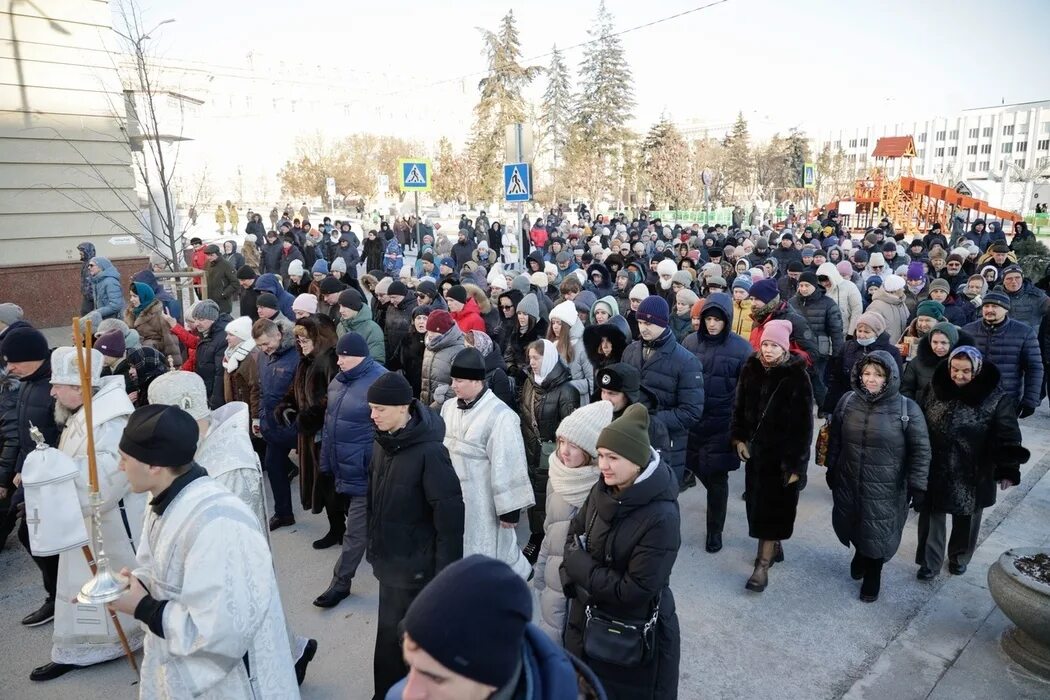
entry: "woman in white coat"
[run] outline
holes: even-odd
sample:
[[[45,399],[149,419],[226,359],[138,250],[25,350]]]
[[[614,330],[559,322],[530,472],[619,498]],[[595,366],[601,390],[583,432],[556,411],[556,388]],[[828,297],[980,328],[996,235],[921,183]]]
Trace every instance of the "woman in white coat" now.
[[[549,325],[547,339],[554,343],[561,359],[569,369],[571,377],[570,384],[575,387],[580,397],[581,405],[586,404],[593,391],[593,383],[594,371],[583,344],[584,325],[572,301],[564,301],[552,308],[549,315]]]

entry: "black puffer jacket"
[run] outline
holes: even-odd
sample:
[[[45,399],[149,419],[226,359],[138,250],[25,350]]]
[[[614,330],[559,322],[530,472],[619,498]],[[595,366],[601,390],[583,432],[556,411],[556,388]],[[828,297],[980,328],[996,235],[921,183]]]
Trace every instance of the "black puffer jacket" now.
[[[930,455],[930,446],[925,419],[919,405],[899,392],[900,376],[896,361],[885,352],[877,351],[868,355],[865,361],[852,369],[853,390],[842,397],[832,417],[828,454],[827,481],[832,490],[834,502],[832,517],[833,528],[840,541],[847,546],[854,545],[860,554],[887,562],[898,550],[908,511],[908,492],[926,492]],[[874,396],[862,387],[861,368],[871,362],[877,363],[887,375],[886,385],[881,393]]]
[[[214,410],[222,406],[225,402],[224,379],[225,370],[222,366],[225,350],[228,348],[225,329],[232,319],[228,313],[222,313],[214,322],[210,329],[203,335],[197,347],[195,371],[203,379],[208,395],[209,408]]]
[[[531,371],[527,376],[524,383],[520,403],[520,416],[528,466],[531,472],[539,470],[546,473],[547,464],[540,465],[541,442],[552,442],[556,440],[555,432],[559,424],[580,405],[580,397],[578,391],[570,384],[571,378],[568,369],[563,362],[559,359],[542,383],[537,385]]]
[[[826,295],[823,289],[818,287],[807,297],[797,292],[788,302],[806,321],[815,337],[819,354],[824,357],[836,355],[840,352],[844,343],[844,335],[842,318],[840,309],[837,303]]]
[[[569,599],[569,609],[564,637],[565,649],[583,660],[598,676],[610,698],[676,698],[680,655],[679,625],[669,581],[681,542],[677,479],[666,464],[653,451],[650,463],[634,485],[614,495],[600,478],[570,524],[561,574],[564,592]],[[659,606],[655,653],[649,663],[637,668],[624,668],[588,658],[584,651],[583,634],[586,621],[586,605],[593,605],[605,613],[620,619],[649,620],[658,602]],[[579,536],[585,536],[586,550],[579,547]]]
[[[20,381],[5,368],[0,368],[0,487],[9,488],[14,475],[20,449],[19,437],[18,402],[20,387]]]
[[[464,507],[460,483],[443,442],[445,426],[440,416],[416,400],[410,406],[410,423],[395,433],[376,432],[371,460],[368,493],[368,519],[367,558],[377,579],[384,585],[414,589],[421,588],[447,565],[461,558],[463,553]]]
[[[851,387],[851,370],[859,359],[876,350],[881,350],[886,352],[898,362],[898,371],[903,371],[903,365],[898,348],[891,343],[887,334],[883,333],[876,338],[875,342],[867,346],[860,345],[855,338],[846,342],[841,353],[832,357],[827,369],[827,392],[822,409],[824,413],[831,413],[837,405],[839,400]]]
[[[996,482],[1005,479],[1016,485],[1020,480],[1020,464],[1028,460],[1028,451],[1021,446],[1021,435],[1018,423],[1016,399],[1004,389],[998,368],[986,359],[983,369],[969,384],[959,388],[951,381],[948,363],[943,363],[935,370],[932,382],[921,394],[920,403],[926,416],[933,455],[929,473],[926,507],[932,511],[957,515],[971,515],[978,509],[993,506],[996,501]]]
[[[406,296],[399,305],[388,304],[384,306],[385,312],[383,330],[385,345],[385,358],[391,358],[395,356],[402,339],[409,331],[412,321],[412,312],[416,305],[416,300],[414,296]]]
[[[54,414],[55,400],[51,395],[51,370],[50,359],[46,359],[36,372],[22,379],[18,399],[17,410],[19,434],[19,450],[15,466],[15,472],[20,473],[26,456],[36,447],[30,433],[30,425],[36,426],[43,434],[46,444],[57,448],[61,432],[55,421]]]

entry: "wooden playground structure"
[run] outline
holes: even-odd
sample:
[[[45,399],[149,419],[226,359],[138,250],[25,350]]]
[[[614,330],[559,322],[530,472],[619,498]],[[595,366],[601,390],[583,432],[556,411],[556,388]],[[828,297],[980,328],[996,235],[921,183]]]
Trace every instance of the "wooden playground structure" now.
[[[912,174],[912,160],[917,156],[912,136],[879,138],[872,154],[876,162],[866,178],[857,180],[852,197],[845,197],[827,204],[824,209],[840,209],[843,202],[855,202],[856,212],[850,219],[851,228],[865,228],[877,225],[883,216],[888,218],[896,229],[913,235],[927,230],[937,222],[945,232],[951,230],[951,220],[957,210],[972,210],[984,216],[1012,222],[1022,221],[1022,216],[1018,213],[993,207],[986,202],[959,192],[951,187],[916,178]],[[900,159],[899,177],[888,176],[888,164]]]

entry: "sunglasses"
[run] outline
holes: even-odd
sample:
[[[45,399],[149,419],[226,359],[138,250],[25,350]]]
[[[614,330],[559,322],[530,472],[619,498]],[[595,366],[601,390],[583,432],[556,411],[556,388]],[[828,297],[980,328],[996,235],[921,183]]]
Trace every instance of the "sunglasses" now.
[[[884,266],[880,265],[876,265],[878,266],[872,266],[872,269],[875,270],[880,270],[884,269]]]
[[[504,310],[513,310],[515,307],[512,305],[500,305],[500,308]]]

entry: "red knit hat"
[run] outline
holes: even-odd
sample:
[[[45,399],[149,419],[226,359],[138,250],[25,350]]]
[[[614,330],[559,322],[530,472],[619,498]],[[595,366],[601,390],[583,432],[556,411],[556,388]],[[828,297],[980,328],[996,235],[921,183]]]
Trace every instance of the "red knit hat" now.
[[[435,332],[441,334],[448,332],[455,323],[454,319],[447,311],[441,310],[435,310],[427,317],[426,330],[429,332]]]

